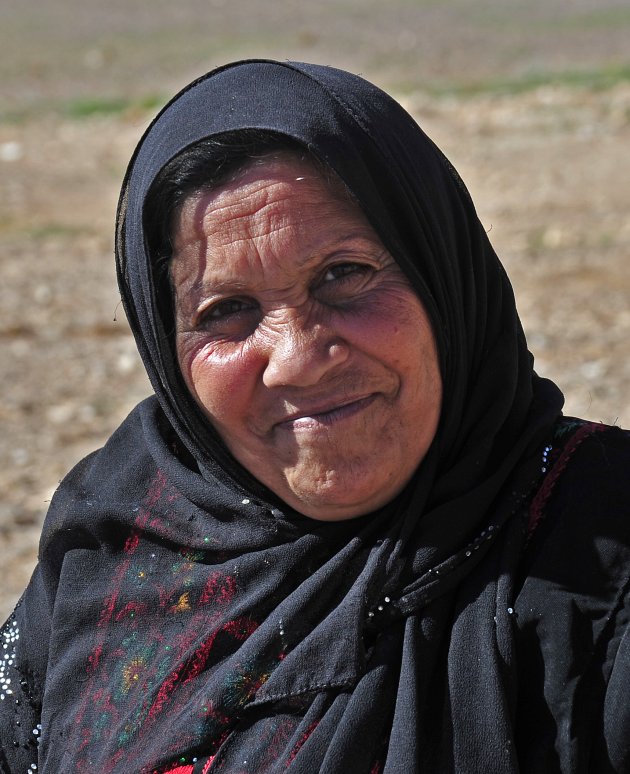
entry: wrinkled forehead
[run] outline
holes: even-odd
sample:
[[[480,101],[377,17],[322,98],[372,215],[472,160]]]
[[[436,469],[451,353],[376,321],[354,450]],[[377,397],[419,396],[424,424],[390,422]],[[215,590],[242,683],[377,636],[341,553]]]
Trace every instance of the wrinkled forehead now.
[[[315,198],[348,204],[360,210],[360,202],[354,193],[331,167],[305,148],[301,150],[295,147],[282,147],[282,140],[278,140],[279,147],[240,158],[231,168],[229,172],[220,178],[220,182],[207,185],[203,184],[193,193],[194,198],[211,193],[219,208],[221,198],[231,196],[239,190],[259,194],[259,198],[264,199],[267,188],[272,185],[286,190],[286,196],[292,196],[299,188],[308,190]],[[296,190],[295,183],[301,184]]]
[[[380,241],[353,195],[336,174],[307,154],[291,150],[279,150],[242,161],[232,172],[218,183],[197,188],[182,200],[172,220],[171,239],[173,260],[184,244],[184,233],[190,237],[211,234],[232,241],[234,231],[242,227],[241,238],[247,234],[252,240],[266,237],[272,227],[279,235],[292,227],[305,239],[313,230],[313,222],[317,223],[317,240],[325,239],[331,230],[342,223],[348,238],[367,234],[373,243]],[[308,244],[303,245],[308,253]]]

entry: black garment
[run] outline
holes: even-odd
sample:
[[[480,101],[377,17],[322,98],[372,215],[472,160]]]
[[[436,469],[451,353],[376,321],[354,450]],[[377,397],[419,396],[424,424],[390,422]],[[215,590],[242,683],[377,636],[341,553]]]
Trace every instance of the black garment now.
[[[627,620],[628,542],[628,440],[620,431],[592,432],[560,466],[552,485],[541,488],[543,450],[551,443],[562,400],[556,386],[534,374],[508,280],[476,217],[469,195],[451,166],[399,105],[366,81],[328,67],[248,61],[223,68],[197,81],[171,102],[149,128],[130,164],[119,208],[118,248],[121,288],[127,312],[157,397],[139,406],[101,452],[80,464],[59,489],[47,518],[39,567],[5,637],[18,643],[9,669],[20,705],[0,704],[4,767],[13,772],[31,763],[27,741],[41,710],[40,771],[191,771],[396,772],[432,771],[489,772],[534,771],[623,771],[628,765],[628,715],[620,698],[628,669],[628,643],[620,640]],[[407,491],[379,512],[340,524],[315,522],[291,511],[234,461],[201,415],[181,382],[160,303],[142,224],[144,200],[156,173],[178,152],[201,138],[242,128],[261,128],[292,137],[333,168],[350,188],[381,239],[408,276],[430,316],[436,336],[444,388],[442,419],[434,442]],[[527,550],[525,523],[531,512],[540,524]],[[553,537],[569,534],[575,547]],[[588,578],[579,574],[590,558]]]
[[[629,532],[627,472],[630,465],[630,436],[620,430],[562,420],[541,459],[548,473],[524,506],[533,534],[521,558],[515,599],[496,597],[479,609],[489,579],[508,572],[500,539],[467,577],[451,609],[443,614],[437,601],[405,620],[391,616],[384,598],[366,628],[355,614],[362,604],[348,577],[368,549],[357,539],[314,523],[312,533],[252,500],[244,517],[239,496],[225,491],[215,498],[211,514],[201,501],[206,485],[197,487],[178,460],[154,399],[138,407],[102,451],[80,463],[55,495],[42,540],[42,559],[20,604],[2,631],[0,666],[0,772],[25,772],[39,755],[39,771],[52,772],[335,772],[470,772],[502,770],[492,752],[501,746],[526,774],[630,771],[630,643]],[[484,682],[482,664],[501,646],[510,659],[501,659],[496,682]],[[510,697],[505,727],[495,725],[497,695]],[[465,552],[479,553],[488,535],[480,535]],[[425,657],[435,648],[440,655],[427,666]]]

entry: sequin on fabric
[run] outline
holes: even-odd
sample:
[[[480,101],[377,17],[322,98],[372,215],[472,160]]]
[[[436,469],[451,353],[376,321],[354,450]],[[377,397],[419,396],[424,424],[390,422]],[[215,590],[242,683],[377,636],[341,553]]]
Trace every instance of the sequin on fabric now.
[[[14,691],[12,686],[11,669],[14,666],[16,657],[16,644],[19,639],[19,628],[13,614],[8,620],[1,633],[0,670],[0,700],[4,701],[13,696]]]
[[[28,774],[38,771],[37,752],[40,742],[42,726],[38,723],[28,731],[28,727],[20,713],[20,709],[25,702],[32,707],[36,706],[30,690],[28,679],[18,670],[18,658],[17,649],[20,638],[20,629],[14,611],[0,630],[0,702],[12,705],[15,712],[14,723],[14,737],[12,741],[13,748],[20,750],[26,759],[22,758],[21,762]],[[31,716],[39,718],[39,714]],[[4,740],[0,738],[0,746]],[[0,770],[4,771],[1,766],[0,760]]]
[[[532,500],[529,512],[527,530],[528,542],[544,517],[546,505],[560,476],[566,468],[570,459],[579,446],[591,435],[607,430],[607,426],[601,424],[568,418],[558,421],[554,434],[553,445],[546,446],[544,450],[541,470],[545,476],[542,485]]]

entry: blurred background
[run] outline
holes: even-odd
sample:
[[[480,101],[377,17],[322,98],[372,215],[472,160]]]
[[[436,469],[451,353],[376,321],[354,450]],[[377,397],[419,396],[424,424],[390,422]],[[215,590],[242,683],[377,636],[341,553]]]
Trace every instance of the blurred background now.
[[[0,480],[0,617],[5,618],[27,581],[35,561],[38,535],[49,499],[62,476],[85,454],[100,445],[136,402],[148,394],[148,386],[118,302],[113,261],[113,224],[118,191],[131,152],[152,115],[178,89],[212,67],[240,58],[299,59],[338,66],[364,75],[396,96],[443,149],[466,181],[484,224],[510,275],[538,371],[556,380],[565,391],[567,413],[630,427],[630,7],[626,0],[321,0],[312,4],[299,0],[107,0],[5,0],[0,7]]]

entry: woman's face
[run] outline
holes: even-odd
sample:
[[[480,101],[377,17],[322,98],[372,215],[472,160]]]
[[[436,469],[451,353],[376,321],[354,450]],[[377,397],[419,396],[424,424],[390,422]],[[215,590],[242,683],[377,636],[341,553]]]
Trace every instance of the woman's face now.
[[[435,435],[440,413],[442,388],[435,342],[426,312],[409,283],[356,204],[349,199],[339,183],[328,181],[310,161],[281,153],[248,167],[229,183],[186,200],[176,220],[171,274],[175,295],[177,356],[186,385],[237,461],[294,509],[317,520],[343,520],[366,514],[389,502],[402,490],[423,459]]]

